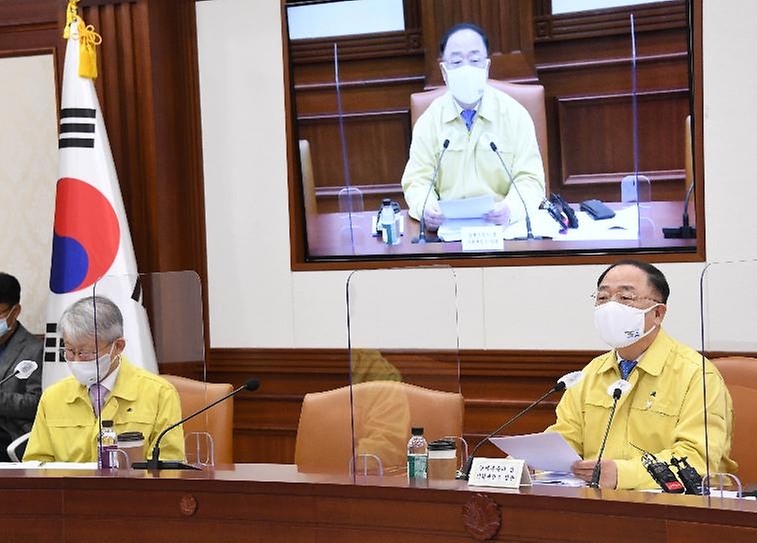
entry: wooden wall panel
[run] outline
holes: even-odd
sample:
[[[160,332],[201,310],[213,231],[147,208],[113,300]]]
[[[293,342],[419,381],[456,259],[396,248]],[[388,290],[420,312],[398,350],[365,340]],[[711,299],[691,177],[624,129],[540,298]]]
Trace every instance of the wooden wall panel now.
[[[349,383],[346,351],[323,349],[264,349],[258,350],[212,349],[209,354],[209,380],[237,385],[254,376],[260,380],[261,386],[255,393],[237,395],[235,399],[235,460],[239,462],[293,462],[294,445],[302,400],[305,394],[340,387]],[[460,354],[461,376],[461,391],[466,398],[465,435],[470,444],[475,444],[483,436],[547,391],[561,375],[580,368],[597,353],[583,351],[566,353],[483,351],[467,351]],[[556,394],[510,428],[513,433],[523,433],[541,430],[553,421],[555,404],[559,398]],[[483,449],[488,454],[497,454],[494,450]]]
[[[634,172],[633,96],[628,94],[607,95],[558,99],[558,116],[561,165],[563,188],[559,191],[571,201],[591,190],[592,197],[615,202],[620,199],[620,181],[622,177]],[[649,177],[652,185],[652,200],[671,200],[679,197],[685,174],[683,168],[677,167],[684,161],[684,122],[689,112],[689,95],[687,89],[642,93],[637,96],[639,169]]]

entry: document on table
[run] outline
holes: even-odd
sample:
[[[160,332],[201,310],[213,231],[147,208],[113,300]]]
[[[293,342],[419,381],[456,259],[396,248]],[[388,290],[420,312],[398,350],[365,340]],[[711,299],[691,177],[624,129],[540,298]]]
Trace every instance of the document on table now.
[[[494,208],[494,199],[490,194],[476,197],[460,199],[440,200],[439,205],[442,212],[446,219],[465,219],[480,218]]]
[[[0,469],[57,469],[80,470],[93,470],[97,469],[97,462],[42,462],[34,460],[36,461],[12,462],[4,462],[0,463]]]
[[[558,432],[544,432],[539,433],[514,436],[491,437],[490,441],[513,458],[524,460],[529,467],[540,470],[564,472],[570,472],[572,464],[582,459],[579,456]]]

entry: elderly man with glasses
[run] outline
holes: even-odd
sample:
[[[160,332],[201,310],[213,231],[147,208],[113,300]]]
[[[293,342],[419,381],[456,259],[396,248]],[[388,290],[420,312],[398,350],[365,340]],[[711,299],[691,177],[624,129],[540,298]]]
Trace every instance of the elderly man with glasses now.
[[[599,277],[595,295],[594,319],[599,336],[613,349],[590,362],[583,370],[584,378],[575,386],[567,390],[557,406],[557,422],[546,430],[559,432],[583,459],[572,466],[574,474],[587,481],[598,478],[598,486],[606,488],[637,489],[659,488],[641,460],[645,452],[666,463],[684,458],[703,476],[708,457],[711,472],[734,472],[737,466],[730,458],[733,413],[730,395],[718,370],[699,353],[670,337],[661,327],[666,311],[670,290],[666,278],[658,268],[642,261],[622,260],[608,267]],[[705,450],[703,363],[706,387],[709,452]],[[613,420],[608,432],[608,423],[615,399],[611,395],[620,384],[625,391],[617,400]],[[599,452],[606,438],[606,444],[599,468],[595,469]]]
[[[525,217],[524,205],[512,184],[516,184],[527,205],[536,210],[545,195],[544,170],[532,118],[524,107],[511,97],[487,84],[489,74],[488,39],[481,28],[471,23],[461,23],[449,29],[440,42],[441,58],[440,67],[448,92],[436,99],[418,119],[415,125],[408,160],[401,182],[410,215],[419,221],[423,216],[427,229],[436,230],[446,220],[437,201],[490,195],[496,203],[484,217],[491,223],[505,225]]]
[[[174,387],[164,379],[130,363],[123,354],[126,343],[123,333],[123,317],[118,307],[109,299],[99,296],[82,298],[66,309],[60,319],[59,326],[65,347],[62,352],[72,375],[50,386],[42,395],[23,460],[75,462],[92,462],[97,460],[97,442],[101,420],[112,420],[117,433],[141,432],[144,437],[145,454],[152,450],[156,439],[164,429],[181,419],[180,399]],[[184,460],[184,441],[181,427],[177,427],[166,434],[161,441],[161,460]]]

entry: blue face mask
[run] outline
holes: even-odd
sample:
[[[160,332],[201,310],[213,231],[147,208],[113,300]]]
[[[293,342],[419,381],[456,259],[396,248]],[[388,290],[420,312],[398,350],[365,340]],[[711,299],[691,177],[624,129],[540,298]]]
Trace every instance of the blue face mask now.
[[[1,319],[0,320],[0,337],[4,336],[10,329],[10,327],[8,323],[8,319],[13,312],[13,308],[15,308],[15,306],[13,306],[13,307],[7,316]]]

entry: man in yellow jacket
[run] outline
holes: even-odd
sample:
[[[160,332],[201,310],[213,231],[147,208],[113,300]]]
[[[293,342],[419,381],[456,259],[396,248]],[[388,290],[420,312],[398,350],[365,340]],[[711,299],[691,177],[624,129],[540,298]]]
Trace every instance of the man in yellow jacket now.
[[[737,466],[729,457],[733,424],[733,410],[730,395],[718,370],[698,352],[670,337],[660,327],[665,314],[669,291],[668,283],[661,271],[648,263],[634,260],[624,260],[612,265],[599,277],[595,299],[595,324],[600,336],[613,350],[596,358],[583,369],[584,377],[577,385],[567,390],[557,407],[557,422],[546,430],[559,432],[583,459],[572,466],[574,474],[587,481],[592,480],[614,401],[610,394],[622,378],[625,391],[618,400],[600,466],[599,487],[629,489],[659,488],[642,463],[642,450],[653,454],[658,460],[669,463],[673,457],[679,460],[683,457],[703,476],[708,455],[712,472],[734,472]],[[705,450],[705,441],[702,363],[707,390],[709,454]]]
[[[126,344],[123,334],[123,317],[117,306],[109,299],[99,296],[82,298],[64,311],[59,324],[65,347],[64,356],[73,375],[56,383],[43,392],[24,457],[24,461],[92,462],[97,460],[97,446],[100,420],[113,420],[116,433],[141,432],[145,439],[145,456],[149,455],[157,438],[164,429],[181,419],[180,399],[174,387],[164,379],[128,362],[122,354]],[[184,433],[180,426],[167,433],[161,441],[161,460],[184,460]]]

